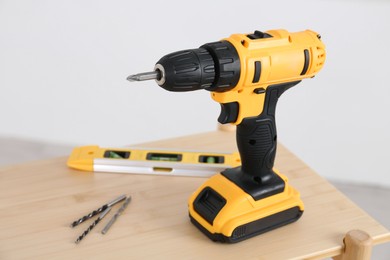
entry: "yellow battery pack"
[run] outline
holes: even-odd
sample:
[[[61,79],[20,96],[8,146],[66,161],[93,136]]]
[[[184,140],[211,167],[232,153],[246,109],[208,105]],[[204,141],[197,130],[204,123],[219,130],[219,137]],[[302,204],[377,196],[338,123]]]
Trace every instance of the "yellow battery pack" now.
[[[217,241],[231,243],[235,243],[254,236],[288,224],[294,222],[300,218],[304,210],[304,205],[301,199],[298,191],[288,184],[288,180],[286,176],[282,175],[278,170],[274,169],[275,173],[284,181],[284,188],[282,192],[256,200],[249,194],[225,177],[224,172],[215,175],[209,179],[193,193],[188,202],[189,212],[191,222],[213,241]]]
[[[197,151],[180,151],[161,149],[123,148],[104,148],[97,146],[82,146],[74,148],[67,162],[68,167],[79,170],[92,172],[110,172],[119,173],[144,174],[182,176],[201,177],[209,177],[226,169],[238,166],[241,162],[238,152],[228,153],[221,153]]]

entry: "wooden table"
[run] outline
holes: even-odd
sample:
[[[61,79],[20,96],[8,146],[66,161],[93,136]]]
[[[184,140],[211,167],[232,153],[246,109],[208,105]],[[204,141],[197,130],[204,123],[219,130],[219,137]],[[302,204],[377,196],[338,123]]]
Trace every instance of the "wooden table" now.
[[[278,146],[276,166],[280,171],[288,176],[291,184],[299,190],[305,205],[305,211],[301,219],[297,222],[236,244],[224,244],[212,242],[189,222],[187,208],[187,198],[206,179],[200,178],[100,173],[88,173],[72,170],[66,167],[66,158],[60,158],[7,167],[0,170],[0,259],[150,259],[249,259],[315,259],[340,255],[343,249],[343,239],[348,231],[358,229],[368,233],[374,244],[390,241],[390,232],[381,225],[281,145]],[[92,221],[85,223],[73,229],[69,227],[71,222],[84,214],[123,193],[131,195],[133,199],[128,208],[106,235],[99,234],[108,218],[104,220],[77,246],[74,241]],[[145,144],[141,147],[190,149],[222,152],[236,150],[234,132],[217,131],[208,133]],[[114,212],[120,205],[115,205]]]

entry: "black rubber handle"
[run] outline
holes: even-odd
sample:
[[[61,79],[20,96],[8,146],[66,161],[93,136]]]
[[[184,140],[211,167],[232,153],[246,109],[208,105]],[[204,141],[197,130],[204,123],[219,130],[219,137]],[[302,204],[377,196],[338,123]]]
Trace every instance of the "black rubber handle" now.
[[[250,175],[260,184],[265,184],[271,181],[274,177],[273,169],[277,145],[277,134],[275,120],[275,112],[278,99],[282,94],[282,93],[300,82],[300,81],[293,82],[268,86],[266,93],[263,111],[258,117],[246,118],[237,126],[237,132],[236,136],[238,149],[240,154],[242,163],[241,170],[244,175]]]

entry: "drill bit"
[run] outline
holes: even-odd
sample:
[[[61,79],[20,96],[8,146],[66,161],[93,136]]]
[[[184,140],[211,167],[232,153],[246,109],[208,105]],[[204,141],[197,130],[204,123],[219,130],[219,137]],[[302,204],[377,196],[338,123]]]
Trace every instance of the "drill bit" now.
[[[70,225],[72,228],[80,224],[98,214],[102,212],[108,208],[125,199],[126,199],[126,194],[125,196],[124,194],[120,196],[97,209],[84,216],[79,219],[75,221]]]
[[[76,245],[77,244],[93,229],[105,216],[111,209],[111,207],[108,207],[107,209],[103,211],[95,221],[83,232],[83,234],[78,237],[75,241]]]
[[[151,80],[155,79],[156,80],[160,78],[161,76],[161,75],[160,71],[156,70],[154,71],[148,72],[131,75],[127,77],[127,80],[132,81],[140,81]]]
[[[131,200],[131,196],[129,196],[118,210],[115,214],[106,225],[101,232],[102,234],[106,234],[109,229],[117,219],[123,212],[126,208],[130,202]]]

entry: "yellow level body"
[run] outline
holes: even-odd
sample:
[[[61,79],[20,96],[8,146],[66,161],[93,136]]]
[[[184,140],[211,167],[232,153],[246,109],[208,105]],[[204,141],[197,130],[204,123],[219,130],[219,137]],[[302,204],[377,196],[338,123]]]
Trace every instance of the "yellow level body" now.
[[[97,146],[82,146],[74,148],[68,159],[67,164],[70,168],[85,171],[126,173],[139,174],[171,175],[178,176],[209,177],[227,168],[236,167],[241,163],[238,152],[228,153],[202,152],[200,151],[180,151],[161,149],[120,148],[104,148]]]

